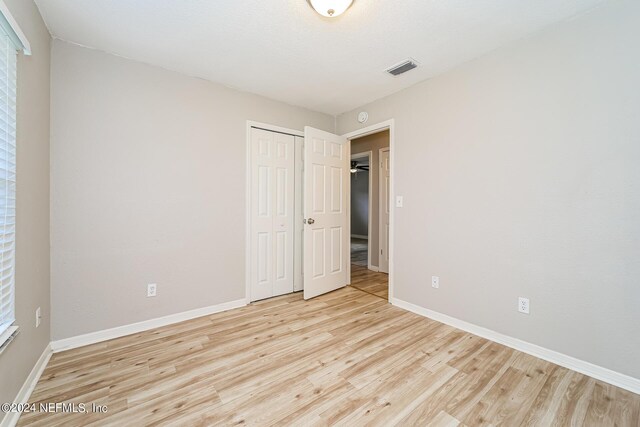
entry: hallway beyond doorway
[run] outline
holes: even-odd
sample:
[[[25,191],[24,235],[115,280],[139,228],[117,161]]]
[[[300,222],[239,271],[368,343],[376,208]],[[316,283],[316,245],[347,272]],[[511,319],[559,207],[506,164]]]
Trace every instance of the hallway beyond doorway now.
[[[368,243],[366,239],[351,237],[351,263],[356,265],[361,266],[366,268],[368,260]]]

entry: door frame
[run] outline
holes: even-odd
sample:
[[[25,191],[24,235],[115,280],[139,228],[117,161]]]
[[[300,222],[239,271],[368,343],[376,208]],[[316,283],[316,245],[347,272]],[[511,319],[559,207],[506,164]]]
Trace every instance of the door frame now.
[[[254,127],[266,130],[288,134],[298,137],[304,138],[304,132],[302,131],[251,120],[246,120],[246,128],[245,199],[245,302],[250,305],[251,281],[250,271],[251,265],[251,208],[251,128]],[[355,139],[386,130],[389,130],[390,172],[390,196],[391,202],[389,240],[389,302],[393,301],[394,291],[394,269],[395,213],[395,162],[395,127],[394,118],[341,135],[349,141],[349,151],[351,146],[350,141]],[[351,199],[350,181],[346,184],[348,193],[348,200]],[[348,279],[350,283],[351,270],[349,261],[348,266]],[[350,220],[349,222],[349,240],[350,238]]]
[[[351,160],[359,158],[368,157],[369,161],[369,168],[370,168],[368,180],[369,180],[368,187],[368,230],[367,239],[368,243],[367,245],[368,249],[367,260],[367,269],[374,271],[378,271],[377,268],[374,268],[371,261],[371,248],[372,232],[371,228],[372,224],[372,210],[373,180],[372,178],[373,174],[371,170],[372,165],[372,161],[373,151],[369,150],[364,152],[354,153],[352,152],[351,156]],[[351,217],[353,211],[349,211]],[[351,193],[349,195],[351,198]]]
[[[395,173],[395,127],[394,118],[341,135],[350,141],[355,139],[389,129],[389,145],[390,171],[390,197],[391,205],[390,210],[389,227],[389,293],[388,291],[389,302],[392,302],[394,298],[394,265],[395,209],[395,181],[394,177]],[[349,196],[349,201],[351,198],[350,190],[350,185],[348,186]]]
[[[382,171],[382,153],[388,150],[390,158],[390,148],[382,148],[378,150],[378,158],[381,163],[378,165],[380,168],[378,179],[378,201],[379,199],[378,208],[378,217],[379,221],[378,225],[379,243],[379,247],[383,246],[380,244],[381,238],[384,232],[384,224],[382,220],[383,214],[383,203],[382,203],[384,191]],[[378,253],[378,268],[380,272],[382,261],[382,254]],[[392,208],[392,200],[389,195],[389,221],[390,219],[390,215]],[[388,240],[386,244],[390,247]]]
[[[269,131],[292,135],[296,137],[304,138],[304,132],[299,130],[290,129],[278,126],[250,120],[246,121],[246,140],[245,189],[245,300],[247,305],[251,303],[251,210],[251,176],[252,172],[251,167],[251,128],[257,128]]]

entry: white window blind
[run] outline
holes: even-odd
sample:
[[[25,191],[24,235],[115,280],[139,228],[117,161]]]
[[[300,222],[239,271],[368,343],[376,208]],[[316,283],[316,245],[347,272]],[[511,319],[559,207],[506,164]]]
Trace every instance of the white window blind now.
[[[14,41],[8,36],[6,32],[0,29],[0,336],[9,329],[15,319],[15,247],[16,193],[16,83],[17,53]]]

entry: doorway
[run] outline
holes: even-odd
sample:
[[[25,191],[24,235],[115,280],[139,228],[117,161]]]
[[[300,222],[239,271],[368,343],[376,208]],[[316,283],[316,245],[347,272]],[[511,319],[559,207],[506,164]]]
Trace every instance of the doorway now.
[[[351,235],[350,250],[351,264],[366,267],[371,266],[371,251],[370,244],[371,232],[372,198],[371,191],[373,190],[372,179],[373,175],[370,171],[370,166],[372,155],[371,151],[353,154],[352,149],[350,173],[351,189],[350,211]]]
[[[351,286],[388,300],[389,245],[390,175],[389,149],[390,145],[390,129],[383,130],[350,140],[351,152],[351,213]]]
[[[308,127],[303,132],[251,121],[247,121],[247,142],[246,295],[247,303],[287,293],[303,290],[305,300],[357,282],[362,290],[393,301],[393,211],[389,201],[393,199],[393,119],[342,136]],[[351,229],[350,174],[352,141],[358,144],[362,138],[380,133],[386,136],[388,156],[385,193],[380,192],[380,150],[373,150],[366,156],[360,156],[362,161],[368,160],[370,169],[368,190],[366,265],[352,265],[350,254]],[[389,220],[383,227],[371,218],[381,216],[380,203],[376,206],[375,199],[384,200]],[[380,256],[386,254],[389,274],[379,273]],[[266,154],[276,157],[263,164],[254,160]],[[383,248],[376,242],[381,233],[386,237]],[[264,286],[263,290],[258,292],[256,286]],[[257,143],[255,137],[262,134]],[[264,143],[272,138],[272,143]]]
[[[248,127],[248,232],[247,241],[249,252],[247,258],[247,303],[302,290],[302,185],[301,178],[303,137],[295,131],[257,124]]]

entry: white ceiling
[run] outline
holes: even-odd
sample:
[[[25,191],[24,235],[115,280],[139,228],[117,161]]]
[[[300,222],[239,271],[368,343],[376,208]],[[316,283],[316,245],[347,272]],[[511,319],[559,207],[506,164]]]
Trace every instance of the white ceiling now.
[[[329,114],[339,114],[407,87],[556,22],[566,19],[595,6],[604,0],[357,0],[345,14],[335,19],[324,18],[314,12],[303,0],[35,0],[53,36],[65,40],[220,83],[239,89]],[[411,56],[421,64],[419,68],[395,78],[383,72],[387,67]]]

